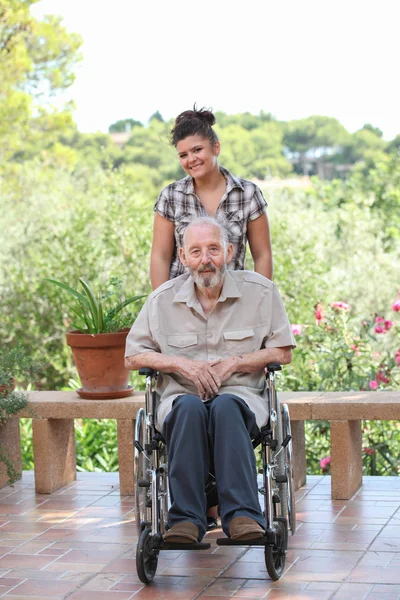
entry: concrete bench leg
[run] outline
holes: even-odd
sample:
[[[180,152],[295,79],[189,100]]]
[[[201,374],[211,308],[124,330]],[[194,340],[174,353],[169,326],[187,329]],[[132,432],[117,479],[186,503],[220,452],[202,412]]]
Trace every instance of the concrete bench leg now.
[[[291,421],[292,448],[293,462],[293,470],[294,478],[293,476],[294,489],[296,491],[306,484],[306,460],[305,437],[305,428],[304,421]]]
[[[0,438],[1,446],[7,456],[11,462],[19,479],[22,477],[22,462],[21,455],[20,432],[20,428],[19,419],[8,419],[6,423],[0,424]],[[7,465],[0,461],[0,489],[8,485]]]
[[[119,469],[120,495],[124,496],[129,495],[134,495],[134,444],[135,420],[117,420],[118,455],[119,459]]]
[[[362,484],[362,443],[361,420],[353,420],[351,421],[331,421],[331,495],[333,499],[344,500],[350,499]]]
[[[37,493],[50,494],[76,480],[76,461],[74,427],[74,419],[33,419],[32,423],[33,429],[33,441],[35,488]]]

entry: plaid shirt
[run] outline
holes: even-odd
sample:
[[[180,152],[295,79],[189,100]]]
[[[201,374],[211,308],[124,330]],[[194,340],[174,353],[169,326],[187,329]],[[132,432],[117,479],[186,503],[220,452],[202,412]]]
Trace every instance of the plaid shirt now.
[[[229,234],[229,239],[233,246],[233,258],[229,265],[230,269],[243,271],[247,239],[247,223],[259,217],[265,212],[267,204],[260,189],[250,181],[235,177],[221,166],[220,171],[225,177],[227,184],[226,191],[220,202],[216,211],[216,216],[224,216]],[[179,258],[178,248],[183,244],[183,231],[194,217],[207,216],[207,212],[195,192],[192,178],[188,176],[169,185],[162,190],[154,206],[154,211],[171,221],[175,223],[175,247],[170,268],[170,280],[184,273],[185,269]]]

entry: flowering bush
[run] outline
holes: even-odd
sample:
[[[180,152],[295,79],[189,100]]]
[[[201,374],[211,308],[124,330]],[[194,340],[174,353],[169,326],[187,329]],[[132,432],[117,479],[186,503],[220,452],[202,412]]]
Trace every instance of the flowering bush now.
[[[400,292],[399,299],[392,303],[393,314],[382,316],[375,315],[366,320],[352,315],[352,306],[342,301],[335,301],[326,306],[319,302],[314,305],[314,312],[310,310],[308,323],[292,325],[292,330],[296,338],[297,346],[292,364],[285,367],[282,375],[283,389],[295,391],[389,390],[400,388],[400,352],[399,325],[395,320],[400,310]],[[364,449],[363,464],[365,473],[393,475],[399,473],[400,439],[400,425],[396,422],[380,422],[364,423]],[[329,422],[324,422],[306,423],[306,444],[309,473],[328,473],[330,469],[329,444]]]

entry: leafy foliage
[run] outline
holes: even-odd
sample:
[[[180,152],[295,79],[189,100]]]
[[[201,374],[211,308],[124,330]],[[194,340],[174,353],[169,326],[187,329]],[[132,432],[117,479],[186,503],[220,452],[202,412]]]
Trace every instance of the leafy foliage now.
[[[82,41],[78,35],[66,32],[59,17],[48,16],[39,22],[30,15],[30,7],[37,0],[0,0],[0,149],[0,157],[3,161],[21,149],[31,135],[32,116],[38,100],[42,106],[53,96],[73,83],[75,66],[80,57],[78,51]]]
[[[24,351],[20,345],[16,347],[4,347],[0,348],[0,427],[7,422],[11,415],[15,414],[27,407],[28,403],[28,397],[25,391],[15,390],[15,377],[21,377],[28,381],[41,369],[42,365],[33,363],[31,358]],[[9,455],[7,448],[2,445],[0,440],[0,462],[5,466],[9,485],[12,485],[21,477]]]
[[[131,313],[123,314],[123,310],[130,304],[144,298],[146,295],[132,296],[123,300],[119,299],[122,294],[121,285],[122,281],[114,276],[109,283],[106,292],[100,293],[96,296],[89,284],[79,277],[79,282],[83,289],[82,293],[64,283],[48,278],[44,280],[53,284],[72,295],[75,300],[75,306],[71,306],[70,309],[78,319],[78,323],[71,323],[71,327],[83,333],[97,334],[115,332],[132,325],[134,319]]]
[[[28,11],[35,0],[0,0],[0,229],[5,232],[0,249],[0,348],[23,346],[26,357],[47,363],[36,386],[45,389],[63,389],[78,377],[65,341],[65,331],[71,324],[71,315],[59,290],[44,281],[55,276],[64,282],[75,282],[79,273],[95,289],[106,290],[98,297],[82,294],[80,307],[96,309],[79,324],[84,328],[100,330],[99,300],[111,309],[118,304],[106,282],[119,281],[120,298],[123,290],[135,289],[138,296],[149,293],[148,265],[152,233],[152,207],[162,185],[184,176],[174,149],[167,142],[173,122],[166,122],[157,110],[145,125],[131,117],[110,125],[110,131],[131,131],[126,145],[118,147],[107,133],[85,134],[78,131],[72,117],[72,102],[60,110],[51,106],[53,96],[72,84],[81,44],[80,36],[67,32],[57,16],[36,21]],[[301,327],[294,363],[284,371],[282,385],[288,389],[367,389],[373,381],[382,389],[398,388],[398,324],[385,334],[375,334],[376,318],[388,319],[388,308],[398,289],[400,210],[400,136],[387,143],[380,130],[369,123],[352,135],[334,118],[317,115],[289,122],[279,122],[269,113],[228,115],[220,111],[215,128],[221,141],[221,163],[239,176],[264,180],[298,173],[332,178],[331,182],[314,177],[309,190],[266,188],[275,262],[275,276],[291,321]],[[81,421],[77,429],[80,469],[116,469],[116,435],[114,422]],[[368,423],[364,432],[364,465],[368,472],[394,473],[398,467],[398,425],[390,423]],[[325,423],[307,424],[307,444],[311,472],[320,472],[320,461],[329,450],[329,429]],[[10,371],[21,381],[25,379],[22,355],[0,375],[0,381],[9,381]],[[30,422],[23,422],[25,464],[32,460],[28,440]],[[339,312],[329,306],[337,300],[350,304],[351,312]],[[139,300],[125,313],[130,326],[140,307]],[[316,306],[324,307],[324,321],[315,323]],[[120,319],[110,312],[115,327]],[[6,410],[18,410],[17,401]],[[246,266],[253,268],[249,254]],[[135,386],[143,385],[134,375]]]

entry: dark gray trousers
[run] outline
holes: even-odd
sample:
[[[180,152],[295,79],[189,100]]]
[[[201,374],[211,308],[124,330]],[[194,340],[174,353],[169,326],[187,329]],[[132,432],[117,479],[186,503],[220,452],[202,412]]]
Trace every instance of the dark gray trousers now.
[[[251,439],[258,431],[254,414],[242,399],[232,394],[221,394],[204,404],[197,395],[180,395],[174,402],[172,410],[167,416],[163,428],[162,433],[167,445],[169,469],[169,482],[171,502],[169,521],[170,526],[183,521],[191,521],[198,527],[200,540],[204,536],[206,529],[206,507],[205,486],[208,478],[210,462],[210,452],[213,452],[215,475],[217,484],[222,527],[225,533],[229,535],[229,524],[233,517],[246,516],[257,521],[265,529],[265,522],[258,499],[257,474],[255,457]]]

